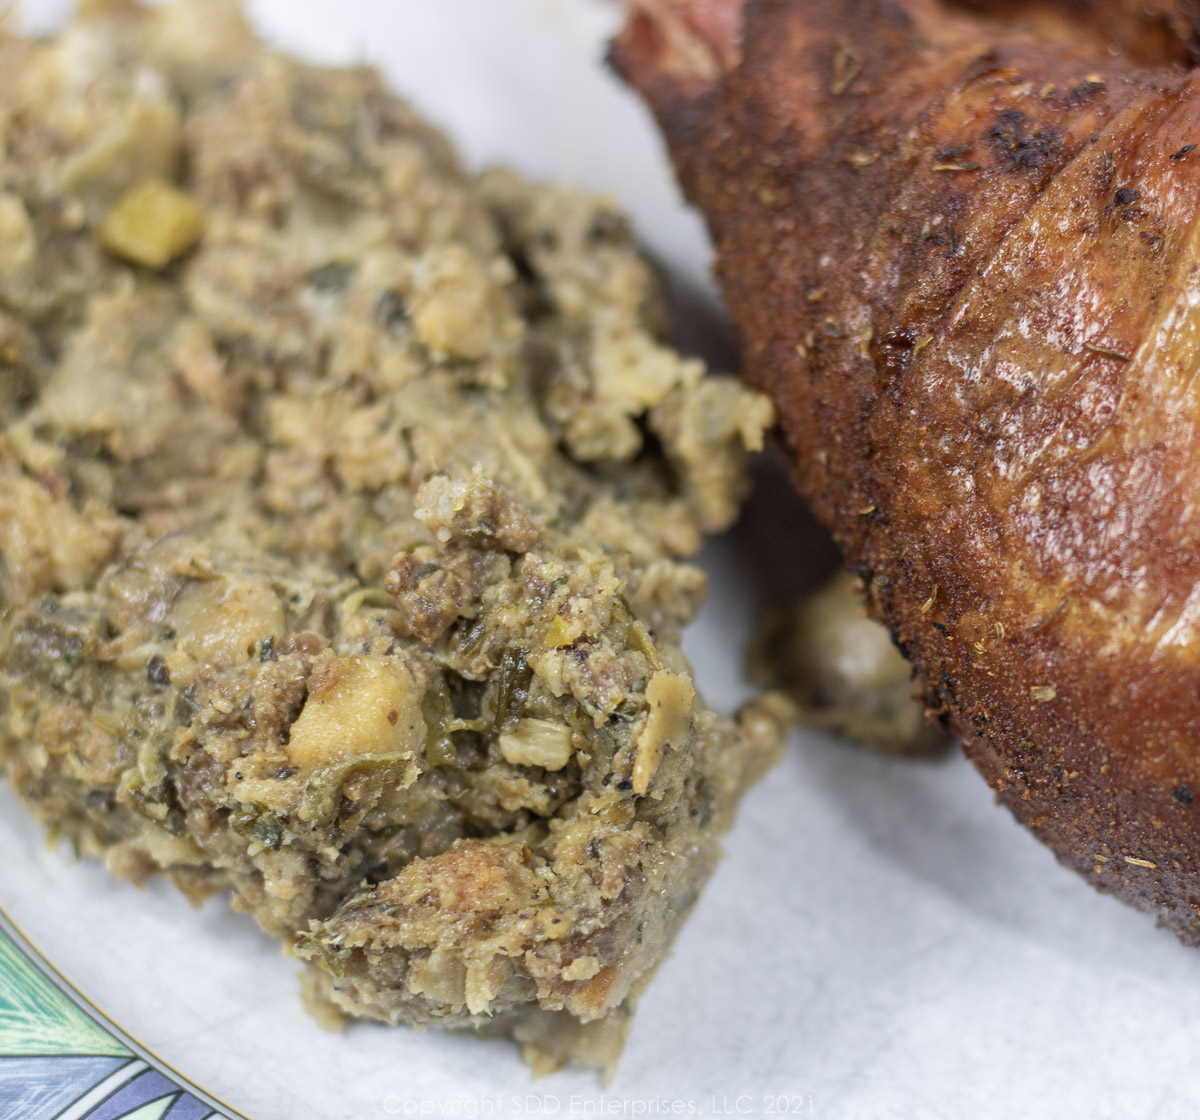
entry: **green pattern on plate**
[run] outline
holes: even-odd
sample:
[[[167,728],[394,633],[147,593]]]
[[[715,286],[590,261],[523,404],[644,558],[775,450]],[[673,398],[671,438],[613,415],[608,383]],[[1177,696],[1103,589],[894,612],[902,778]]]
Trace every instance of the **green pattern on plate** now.
[[[0,1120],[217,1120],[239,1116],[181,1077],[108,1020],[44,960],[0,909]]]
[[[130,1057],[131,1051],[74,1003],[39,970],[4,931],[0,928],[0,1053],[9,1056],[59,1055]]]

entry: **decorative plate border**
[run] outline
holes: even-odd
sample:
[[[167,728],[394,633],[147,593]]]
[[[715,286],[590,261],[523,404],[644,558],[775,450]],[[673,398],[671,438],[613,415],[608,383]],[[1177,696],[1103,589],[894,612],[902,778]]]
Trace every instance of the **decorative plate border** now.
[[[36,950],[0,908],[0,1116],[8,1120],[246,1120],[163,1063],[121,1029],[80,993]]]

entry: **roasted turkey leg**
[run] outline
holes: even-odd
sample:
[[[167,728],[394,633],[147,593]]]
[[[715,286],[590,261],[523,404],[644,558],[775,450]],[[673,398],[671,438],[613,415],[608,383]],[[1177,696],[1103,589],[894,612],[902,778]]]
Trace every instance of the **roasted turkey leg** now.
[[[614,61],[656,112],[686,193],[707,217],[717,248],[717,269],[740,340],[746,378],[775,397],[795,480],[865,583],[869,603],[916,666],[929,706],[950,725],[1005,804],[1067,863],[1100,888],[1156,914],[1186,941],[1200,942],[1200,76],[1188,70],[1198,37],[1190,3],[984,2],[954,6],[938,0],[642,0],[613,48]]]

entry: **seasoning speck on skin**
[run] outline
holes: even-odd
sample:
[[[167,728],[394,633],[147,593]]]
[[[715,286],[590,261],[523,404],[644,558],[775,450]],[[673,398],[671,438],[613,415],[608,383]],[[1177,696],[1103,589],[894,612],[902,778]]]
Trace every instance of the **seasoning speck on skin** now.
[[[1132,356],[1128,354],[1088,342],[1083,343],[1085,350],[1106,357],[1125,362],[1132,362]]]

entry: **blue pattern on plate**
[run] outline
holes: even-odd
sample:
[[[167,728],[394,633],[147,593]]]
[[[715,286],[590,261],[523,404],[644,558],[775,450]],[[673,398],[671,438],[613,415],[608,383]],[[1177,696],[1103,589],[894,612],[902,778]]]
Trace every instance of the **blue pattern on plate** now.
[[[189,1083],[142,1048],[94,1008],[30,946],[0,910],[0,1120],[214,1120],[238,1116]]]
[[[178,1099],[167,1114],[164,1120],[204,1120],[212,1114],[209,1106],[189,1095],[183,1094]]]
[[[117,1120],[130,1115],[147,1104],[178,1092],[179,1087],[156,1070],[147,1069],[132,1081],[127,1083],[93,1109],[83,1114],[80,1120]]]
[[[107,1057],[0,1057],[0,1117],[24,1120],[56,1120],[67,1106],[84,1096],[96,1085],[105,1081],[119,1068],[130,1063],[130,1059]]]

